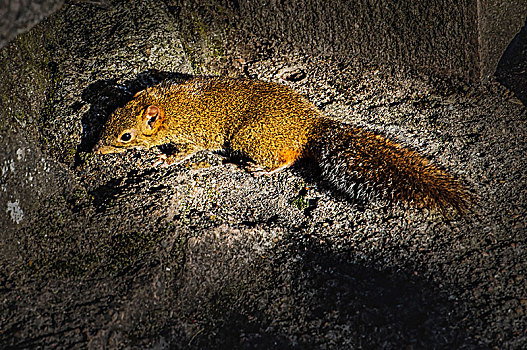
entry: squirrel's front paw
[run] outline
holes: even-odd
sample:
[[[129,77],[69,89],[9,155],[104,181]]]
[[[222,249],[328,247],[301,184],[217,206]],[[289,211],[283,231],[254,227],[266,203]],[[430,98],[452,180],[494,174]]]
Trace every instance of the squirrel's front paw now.
[[[250,173],[254,177],[262,176],[263,175],[268,176],[282,171],[290,166],[290,164],[283,164],[285,165],[270,170],[260,166],[255,163],[251,162],[249,162],[245,167],[246,171]]]
[[[157,156],[155,161],[153,164],[154,167],[166,168],[175,164],[174,160],[172,158],[174,157],[170,157],[165,154],[162,154]]]
[[[193,153],[185,154],[178,154],[170,155],[162,154],[158,155],[156,160],[153,164],[153,166],[164,168],[172,166],[177,165],[192,157],[194,155],[194,151]]]
[[[245,170],[254,177],[258,177],[264,175],[266,176],[272,174],[272,172],[270,172],[266,169],[252,162],[248,162],[244,167]]]

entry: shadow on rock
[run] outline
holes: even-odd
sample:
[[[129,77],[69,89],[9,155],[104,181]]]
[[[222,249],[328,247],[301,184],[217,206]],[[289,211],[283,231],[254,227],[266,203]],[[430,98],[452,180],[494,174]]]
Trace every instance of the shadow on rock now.
[[[122,228],[119,234],[109,232],[102,244],[117,270],[108,275],[108,259],[94,258],[90,267],[99,274],[88,280],[48,278],[45,283],[35,284],[9,292],[13,301],[10,320],[4,324],[0,339],[0,347],[6,349],[44,347],[72,348],[87,344],[99,349],[117,344],[134,349],[150,348],[169,349],[266,349],[440,349],[479,348],[470,332],[471,323],[478,321],[466,318],[466,312],[475,306],[456,299],[455,293],[432,284],[399,265],[381,271],[370,266],[379,257],[350,252],[337,255],[317,237],[307,234],[291,234],[272,246],[269,242],[269,233],[276,224],[272,219],[268,224],[259,224],[252,230],[208,230],[195,233],[193,229],[154,230],[141,239],[135,231]],[[123,253],[123,246],[131,243],[137,248]],[[387,250],[381,253],[389,260],[395,259]],[[146,240],[152,241],[150,248],[141,248]],[[50,295],[62,296],[49,303]]]
[[[525,25],[508,46],[500,60],[496,72],[496,76],[499,82],[515,93],[515,94],[527,107],[527,18],[525,24]]]
[[[183,287],[176,308],[181,319],[197,320],[195,334],[191,339],[193,348],[293,349],[346,348],[416,348],[420,349],[455,348],[462,345],[468,346],[472,341],[464,326],[461,313],[467,306],[460,305],[449,293],[422,280],[403,270],[384,272],[328,253],[326,246],[301,239],[294,239],[279,249],[278,256],[256,268],[243,279],[248,285],[246,290],[229,291],[229,287],[238,283],[237,278],[224,273],[221,250],[212,270],[206,267],[207,263],[194,252],[190,252],[190,261],[184,269],[193,271],[192,278],[183,271],[182,278]],[[173,331],[181,326],[178,321],[174,321]],[[211,247],[205,247],[201,254],[208,254]],[[221,284],[230,280],[229,285],[221,289]]]

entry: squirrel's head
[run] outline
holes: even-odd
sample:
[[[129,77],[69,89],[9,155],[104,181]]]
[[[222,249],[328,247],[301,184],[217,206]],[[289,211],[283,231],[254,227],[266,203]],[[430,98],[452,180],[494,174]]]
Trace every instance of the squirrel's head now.
[[[157,105],[149,89],[137,93],[132,100],[123,107],[116,110],[110,117],[106,123],[102,134],[99,141],[93,150],[95,153],[102,154],[122,152],[129,148],[135,148],[146,149],[157,145],[159,140],[158,133],[163,124],[165,117],[163,109]]]

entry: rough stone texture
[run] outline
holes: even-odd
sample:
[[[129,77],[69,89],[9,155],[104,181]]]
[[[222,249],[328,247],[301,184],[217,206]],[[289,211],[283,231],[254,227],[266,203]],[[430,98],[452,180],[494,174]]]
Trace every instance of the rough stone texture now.
[[[322,55],[354,62],[371,62],[447,76],[479,81],[488,79],[495,72],[499,60],[513,37],[519,32],[527,18],[527,3],[523,0],[491,0],[463,1],[447,0],[431,2],[409,1],[333,1],[330,7],[325,0],[273,1],[262,3],[244,0],[238,1],[200,0],[166,0],[167,5],[180,16],[193,18],[195,29],[203,31],[203,25],[220,22],[222,31],[232,32],[243,42],[251,39],[256,34],[265,45],[276,46],[283,52],[293,49],[309,54]],[[0,48],[20,33],[26,31],[36,23],[63,6],[64,0],[0,0]],[[104,8],[112,6],[111,2],[106,0],[70,0],[69,4],[83,6],[87,4]]]
[[[176,5],[144,0],[116,2],[108,9],[86,3],[66,6],[0,51],[0,122],[0,348],[153,348],[340,349],[344,348],[519,349],[527,347],[526,223],[527,193],[527,110],[513,91],[526,91],[518,84],[525,61],[508,55],[500,66],[500,81],[507,81],[511,90],[494,80],[478,87],[376,65],[291,52],[283,54],[268,40],[253,35],[251,41],[237,46],[229,22],[217,22],[205,5],[198,16]],[[480,199],[466,218],[450,218],[381,201],[354,203],[331,191],[309,163],[268,177],[253,177],[215,155],[204,152],[175,168],[161,169],[151,167],[158,150],[95,157],[89,150],[108,114],[139,90],[169,75],[200,72],[240,75],[286,83],[309,98],[331,117],[384,133],[420,151],[461,178]],[[517,52],[525,54],[525,36],[517,36]]]
[[[196,30],[201,31],[216,23],[236,38],[240,46],[251,50],[254,37],[258,37],[266,49],[286,53],[293,50],[308,54],[320,55],[346,61],[382,64],[399,69],[407,69],[475,81],[485,81],[495,72],[499,61],[510,42],[521,29],[527,19],[527,3],[523,0],[491,0],[463,1],[447,0],[430,2],[422,1],[333,1],[330,7],[325,0],[279,1],[269,1],[264,4],[252,1],[184,0],[168,0],[168,4],[175,13],[183,18],[192,18]]]
[[[63,4],[65,0],[0,0],[0,48],[4,47],[7,43],[19,34],[27,31],[44,18],[58,10]]]
[[[479,72],[477,10],[473,1],[440,1],[432,2],[410,1],[334,1],[329,7],[327,1],[319,0],[297,1],[271,1],[263,5],[254,1],[170,0],[171,8],[183,18],[188,17],[206,27],[212,22],[226,23],[230,33],[239,39],[241,46],[248,45],[250,50],[255,37],[259,37],[261,42],[270,50],[286,53],[293,50],[309,54],[320,55],[346,61],[383,64],[400,69],[404,67],[436,74],[469,78],[478,78]]]

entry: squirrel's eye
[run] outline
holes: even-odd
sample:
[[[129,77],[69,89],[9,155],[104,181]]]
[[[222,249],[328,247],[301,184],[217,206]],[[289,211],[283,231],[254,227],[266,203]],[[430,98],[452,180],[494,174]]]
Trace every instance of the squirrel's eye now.
[[[129,142],[133,139],[135,138],[135,133],[133,129],[130,129],[123,132],[122,133],[119,137],[118,140],[121,142],[125,143]]]
[[[123,133],[125,134],[121,135],[121,141],[126,142],[131,140],[131,134],[129,133]]]

